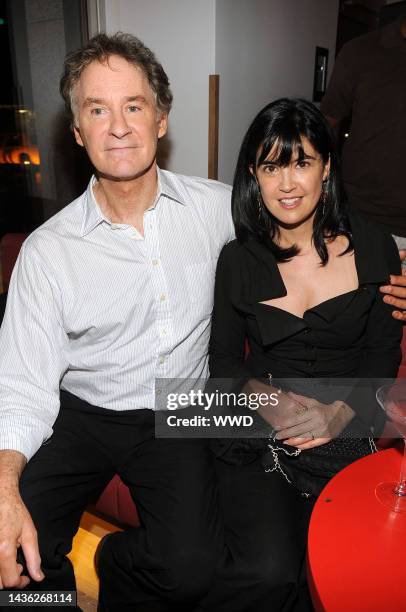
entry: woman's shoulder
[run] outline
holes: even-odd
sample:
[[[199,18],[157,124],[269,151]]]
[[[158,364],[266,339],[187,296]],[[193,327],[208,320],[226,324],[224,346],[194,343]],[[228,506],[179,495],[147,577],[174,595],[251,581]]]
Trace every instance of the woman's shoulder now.
[[[234,264],[238,261],[241,261],[247,257],[248,253],[246,246],[246,242],[242,242],[237,239],[235,239],[225,244],[220,253],[219,261]]]
[[[223,248],[220,254],[219,262],[232,265],[235,269],[237,263],[247,266],[257,266],[261,263],[265,263],[269,266],[276,265],[275,257],[266,245],[251,237],[244,241],[236,239],[226,244]]]
[[[217,264],[217,270],[216,274],[221,277],[226,278],[230,281],[240,276],[242,267],[245,267],[245,250],[243,244],[236,239],[234,239],[223,246],[222,250],[221,250]]]
[[[230,254],[234,254],[238,252],[240,250],[241,244],[237,239],[233,239],[224,245],[221,251],[221,255],[225,254],[226,257]]]

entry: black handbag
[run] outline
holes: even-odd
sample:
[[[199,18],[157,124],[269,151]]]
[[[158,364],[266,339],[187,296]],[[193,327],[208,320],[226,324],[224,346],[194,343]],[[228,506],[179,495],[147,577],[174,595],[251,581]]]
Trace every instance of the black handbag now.
[[[374,440],[367,436],[368,432],[356,416],[338,438],[315,448],[302,451],[274,440],[271,433],[264,437],[256,437],[232,439],[216,439],[211,441],[211,447],[218,459],[237,467],[254,461],[261,457],[262,464],[266,472],[276,471],[306,497],[318,496],[329,480],[341,470],[354,461],[376,451]]]
[[[377,451],[373,439],[369,438],[347,438],[341,437],[315,448],[301,451],[281,444],[276,444],[272,440],[268,441],[266,452],[262,455],[262,463],[266,471],[279,471],[286,480],[306,496],[318,496],[329,480],[341,470],[356,460],[371,453]]]

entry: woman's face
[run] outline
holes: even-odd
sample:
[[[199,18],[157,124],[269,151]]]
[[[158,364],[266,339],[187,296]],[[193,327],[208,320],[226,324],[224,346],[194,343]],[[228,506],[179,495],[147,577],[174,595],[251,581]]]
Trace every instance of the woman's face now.
[[[290,226],[296,226],[313,217],[321,194],[323,180],[327,178],[329,171],[329,161],[325,164],[320,155],[306,138],[302,136],[302,145],[304,153],[304,159],[299,161],[297,153],[293,153],[290,163],[285,167],[273,163],[272,159],[276,157],[277,147],[277,142],[265,160],[257,166],[256,176],[264,204],[268,210],[281,225]]]

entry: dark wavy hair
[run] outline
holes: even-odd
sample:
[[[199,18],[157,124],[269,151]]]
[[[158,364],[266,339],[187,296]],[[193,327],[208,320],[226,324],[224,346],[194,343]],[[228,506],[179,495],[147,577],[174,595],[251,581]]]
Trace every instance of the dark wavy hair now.
[[[345,207],[341,202],[338,157],[332,132],[325,118],[315,106],[306,100],[282,98],[270,103],[259,112],[250,126],[244,138],[239,154],[234,177],[232,197],[232,212],[238,241],[243,242],[251,237],[268,246],[278,261],[287,261],[299,253],[298,247],[294,246],[284,250],[274,242],[279,232],[278,221],[263,205],[259,214],[258,201],[262,201],[260,190],[255,176],[257,167],[265,161],[275,144],[276,153],[271,162],[283,167],[289,164],[294,155],[300,163],[305,157],[302,142],[303,137],[307,138],[326,164],[330,159],[330,169],[328,177],[323,183],[323,193],[316,208],[313,229],[313,243],[323,266],[328,262],[328,253],[325,241],[344,234],[350,243],[342,254],[350,252],[353,248],[351,233]]]

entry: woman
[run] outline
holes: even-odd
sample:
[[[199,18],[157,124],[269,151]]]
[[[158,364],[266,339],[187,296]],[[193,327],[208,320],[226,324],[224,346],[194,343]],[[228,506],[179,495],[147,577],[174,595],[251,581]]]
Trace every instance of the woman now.
[[[303,564],[308,521],[313,501],[327,480],[344,465],[374,450],[373,441],[367,437],[378,433],[384,419],[375,401],[376,378],[395,377],[400,361],[401,325],[391,315],[391,307],[383,302],[378,287],[401,269],[397,250],[392,238],[377,226],[347,211],[340,200],[336,155],[330,130],[321,113],[307,101],[282,99],[269,104],[256,116],[243,141],[235,174],[232,204],[237,239],[224,247],[218,262],[210,353],[211,378],[232,379],[239,390],[242,383],[247,394],[271,389],[266,382],[268,378],[279,399],[278,406],[266,405],[258,411],[274,430],[268,440],[233,440],[215,445],[227,541],[232,557],[203,609],[228,611],[311,610],[303,576]],[[249,344],[249,355],[246,359],[246,338]]]

